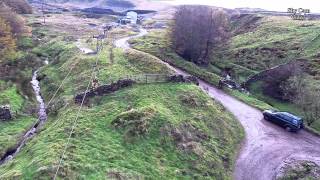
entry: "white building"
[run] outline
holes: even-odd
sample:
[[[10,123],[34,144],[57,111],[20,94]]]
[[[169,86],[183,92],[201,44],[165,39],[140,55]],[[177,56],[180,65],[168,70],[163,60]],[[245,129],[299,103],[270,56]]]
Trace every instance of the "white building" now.
[[[127,17],[126,18],[131,20],[132,25],[133,24],[137,24],[138,18],[138,14],[135,12],[131,11],[127,13]]]

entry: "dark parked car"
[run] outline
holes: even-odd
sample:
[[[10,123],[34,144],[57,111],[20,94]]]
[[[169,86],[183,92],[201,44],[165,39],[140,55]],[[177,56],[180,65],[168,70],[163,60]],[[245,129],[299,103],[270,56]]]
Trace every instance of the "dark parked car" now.
[[[265,110],[263,113],[264,119],[279,125],[283,127],[288,131],[292,132],[296,132],[303,128],[304,127],[302,118],[296,116],[287,112],[281,112],[270,110]]]

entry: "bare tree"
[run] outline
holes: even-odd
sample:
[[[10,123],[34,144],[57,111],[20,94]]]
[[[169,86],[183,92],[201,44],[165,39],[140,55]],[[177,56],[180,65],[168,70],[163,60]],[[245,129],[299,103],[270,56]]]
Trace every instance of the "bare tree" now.
[[[174,48],[177,53],[183,57],[196,63],[201,65],[205,65],[209,64],[210,56],[211,58],[213,48],[218,45],[222,42],[227,40],[229,36],[228,30],[229,22],[227,15],[221,10],[216,9],[206,6],[180,6],[175,13],[171,36],[171,40]]]
[[[0,64],[6,60],[10,56],[14,54],[16,50],[16,40],[13,36],[12,34],[10,25],[0,16]]]
[[[25,23],[23,19],[17,14],[8,6],[5,4],[0,2],[0,17],[4,19],[11,27],[11,30],[14,37],[20,36],[21,35],[27,32],[27,31],[24,25],[25,25]]]
[[[0,4],[1,2],[3,3],[10,7],[13,11],[19,14],[31,14],[32,12],[32,8],[26,0],[0,0]]]

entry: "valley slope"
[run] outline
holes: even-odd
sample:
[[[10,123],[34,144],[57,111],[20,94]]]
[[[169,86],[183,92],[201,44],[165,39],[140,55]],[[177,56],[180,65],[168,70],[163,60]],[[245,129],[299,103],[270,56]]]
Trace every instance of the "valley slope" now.
[[[93,48],[96,43],[90,38],[99,31],[88,24],[91,20],[69,13],[48,16],[46,25],[39,25],[40,20],[37,15],[28,17],[33,28],[33,33],[39,35],[41,45],[31,51],[41,59],[48,60],[49,64],[40,69],[38,78],[41,82],[42,94],[46,102],[52,102],[48,108],[49,116],[48,121],[33,139],[29,141],[19,154],[10,161],[0,167],[0,179],[37,179],[41,178],[48,179],[53,178],[58,166],[60,158],[71,130],[74,126],[74,132],[71,137],[70,142],[58,173],[58,178],[82,179],[101,179],[117,177],[147,179],[199,178],[205,176],[209,178],[231,179],[232,171],[236,153],[243,136],[243,131],[239,122],[218,103],[212,99],[195,85],[186,83],[161,83],[139,84],[123,89],[106,96],[99,96],[92,99],[81,109],[77,120],[78,105],[74,103],[74,96],[78,93],[85,91],[92,75],[96,76],[100,84],[107,84],[128,76],[143,74],[172,74],[172,71],[153,57],[133,50],[125,52],[121,49],[115,49],[107,38],[103,43],[103,50],[95,55],[84,55],[75,45],[80,42],[84,47]],[[127,29],[117,28],[110,32],[115,37],[125,36],[135,33]],[[78,23],[78,29],[74,32],[72,28],[66,29],[67,22],[75,18],[72,23]],[[100,26],[109,18],[103,18],[93,21]],[[57,95],[50,101],[58,87]],[[59,88],[62,81],[63,85]]]

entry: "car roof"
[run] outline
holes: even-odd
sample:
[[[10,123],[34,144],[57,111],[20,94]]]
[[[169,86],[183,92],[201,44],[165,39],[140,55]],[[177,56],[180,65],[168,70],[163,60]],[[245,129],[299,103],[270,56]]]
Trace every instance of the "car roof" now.
[[[293,119],[300,120],[301,120],[301,118],[292,114],[291,114],[287,112],[278,112],[278,113],[289,117]]]

